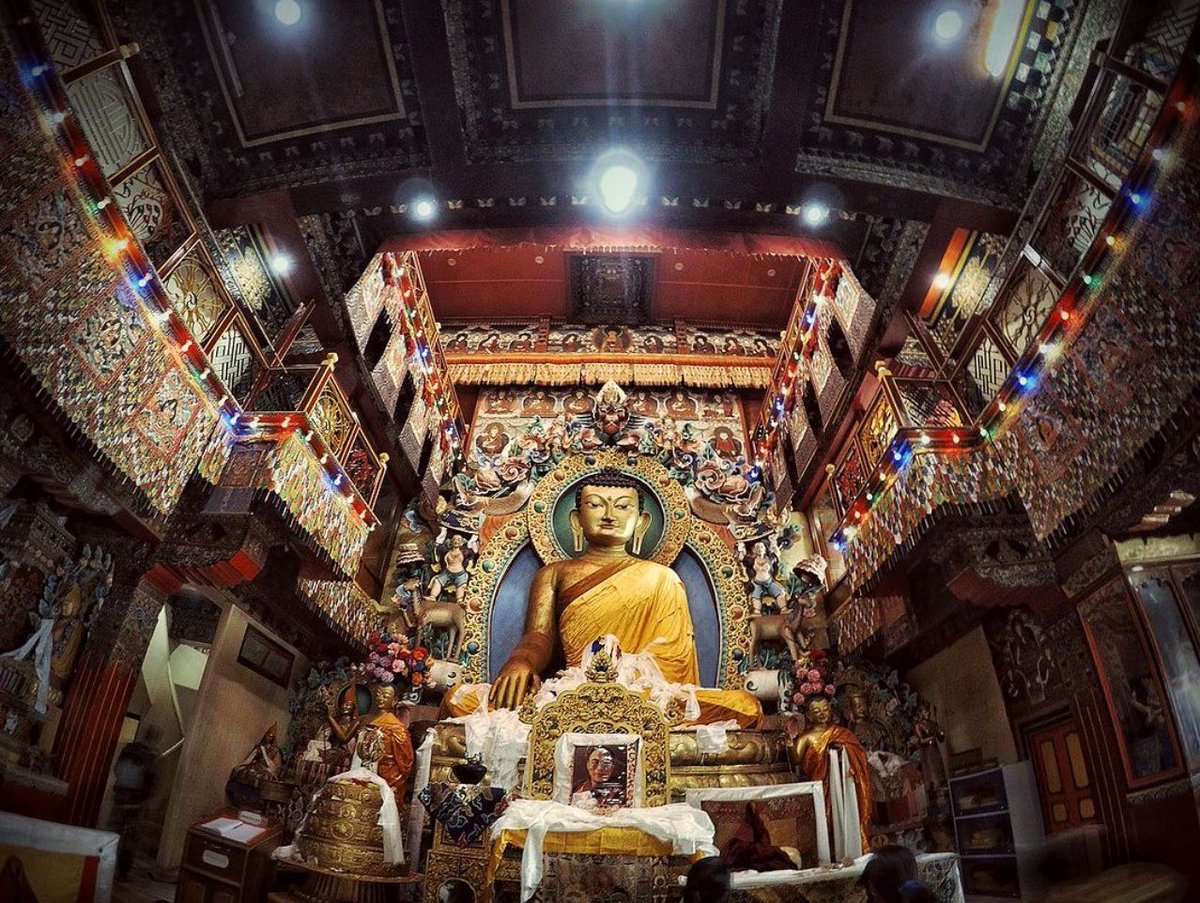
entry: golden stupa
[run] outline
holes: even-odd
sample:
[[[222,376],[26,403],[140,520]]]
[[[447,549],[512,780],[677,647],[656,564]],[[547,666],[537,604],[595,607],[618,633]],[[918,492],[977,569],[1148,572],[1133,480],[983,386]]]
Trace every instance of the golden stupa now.
[[[382,800],[380,789],[375,783],[344,778],[328,780],[318,793],[297,842],[297,850],[303,860],[299,864],[313,871],[367,880],[399,877],[404,863],[388,864],[385,856],[383,828],[379,825]],[[360,736],[356,751],[369,769],[382,749],[382,742],[377,731],[368,728]]]

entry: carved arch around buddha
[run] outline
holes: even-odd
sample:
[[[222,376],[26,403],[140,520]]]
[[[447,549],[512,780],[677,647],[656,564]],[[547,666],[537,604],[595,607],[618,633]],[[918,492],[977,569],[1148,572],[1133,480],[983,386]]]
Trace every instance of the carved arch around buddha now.
[[[534,566],[568,556],[562,542],[554,534],[554,512],[583,476],[604,468],[615,469],[637,480],[653,498],[664,516],[661,535],[643,550],[643,557],[673,567],[682,554],[698,567],[711,593],[717,631],[715,682],[718,687],[741,687],[740,668],[750,648],[750,609],[741,567],[732,550],[732,538],[693,515],[682,487],[659,462],[644,456],[630,458],[612,451],[567,456],[555,469],[540,479],[523,510],[503,517],[491,518],[481,537],[482,548],[475,572],[465,595],[466,621],[462,646],[464,651],[463,676],[466,681],[487,681],[490,669],[493,645],[491,627],[494,607],[507,579],[529,580],[528,571]]]

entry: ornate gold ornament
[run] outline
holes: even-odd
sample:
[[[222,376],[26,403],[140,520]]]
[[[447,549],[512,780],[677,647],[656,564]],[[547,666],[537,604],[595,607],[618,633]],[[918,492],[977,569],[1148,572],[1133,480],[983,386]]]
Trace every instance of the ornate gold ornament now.
[[[722,688],[740,688],[742,680],[740,664],[750,654],[751,642],[750,616],[751,608],[745,585],[743,566],[736,558],[725,541],[714,528],[698,518],[693,517],[687,546],[702,562],[712,583],[719,617],[721,641],[717,672],[717,685]]]
[[[603,656],[608,662],[600,664],[614,673],[606,682],[586,683],[562,694],[534,714],[529,738],[528,793],[531,799],[552,799],[555,773],[555,748],[560,737],[567,733],[619,733],[640,735],[642,751],[642,800],[645,807],[663,805],[668,802],[669,760],[669,724],[662,712],[639,693],[629,691],[614,682],[615,664],[602,652],[593,659],[592,666]]]

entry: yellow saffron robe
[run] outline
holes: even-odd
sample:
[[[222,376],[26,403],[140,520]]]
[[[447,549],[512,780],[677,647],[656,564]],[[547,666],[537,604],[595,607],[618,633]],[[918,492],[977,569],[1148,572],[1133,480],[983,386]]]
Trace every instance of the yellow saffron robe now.
[[[652,562],[639,560],[573,599],[559,614],[559,634],[568,667],[580,667],[585,651],[597,637],[613,634],[623,652],[651,654],[667,682],[697,686],[700,682],[694,634],[683,583],[671,568]],[[743,728],[759,728],[762,722],[761,704],[757,698],[742,690],[699,689],[695,691],[702,715],[695,723],[704,724],[733,719]],[[476,709],[474,694],[460,693],[446,699],[450,716],[460,717]],[[465,705],[454,705],[454,698],[464,698]]]

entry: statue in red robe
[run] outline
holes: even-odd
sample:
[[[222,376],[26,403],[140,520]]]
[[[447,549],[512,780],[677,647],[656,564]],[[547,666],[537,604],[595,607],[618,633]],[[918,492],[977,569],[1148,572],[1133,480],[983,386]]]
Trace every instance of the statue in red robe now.
[[[805,702],[806,732],[796,739],[791,751],[793,762],[809,781],[820,781],[824,784],[827,814],[835,832],[834,850],[842,858],[853,858],[870,851],[869,832],[874,806],[867,753],[855,735],[850,730],[832,723],[832,710],[828,698],[817,694]],[[835,799],[851,794],[856,795],[860,849],[855,853],[853,843],[839,843],[837,819],[833,816]],[[839,774],[831,774],[831,750],[837,751],[840,766]]]

